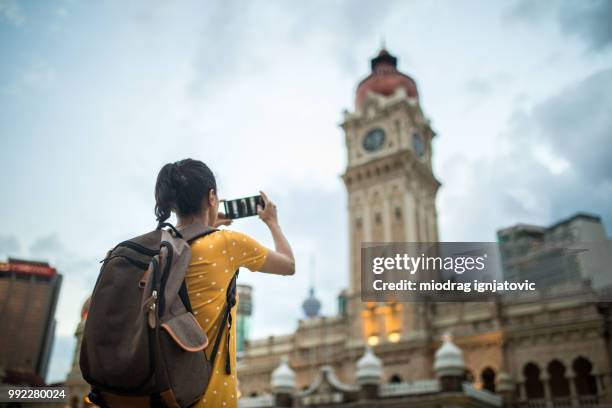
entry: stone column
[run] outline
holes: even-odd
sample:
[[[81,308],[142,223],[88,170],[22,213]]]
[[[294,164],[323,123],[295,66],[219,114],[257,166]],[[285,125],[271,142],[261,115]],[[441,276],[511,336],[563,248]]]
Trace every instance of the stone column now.
[[[544,395],[546,407],[551,408],[553,407],[550,386],[550,380],[547,374],[544,374],[541,378],[544,388]]]
[[[519,401],[526,401],[527,399],[526,391],[525,387],[525,383],[524,381],[522,382],[518,382],[519,396]]]
[[[512,378],[508,373],[504,372],[500,372],[497,383],[497,393],[501,396],[503,400],[504,406],[509,407],[515,406],[516,398],[516,392],[514,382]]]
[[[569,372],[566,376],[567,379],[569,384],[570,392],[571,403],[572,407],[579,407],[579,401],[576,389],[575,382],[575,375],[573,372]]]

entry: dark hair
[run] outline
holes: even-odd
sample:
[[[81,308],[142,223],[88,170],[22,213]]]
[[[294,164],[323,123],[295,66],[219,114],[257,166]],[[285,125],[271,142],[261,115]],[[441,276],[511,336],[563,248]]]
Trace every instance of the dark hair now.
[[[203,210],[202,205],[203,200],[209,195],[210,190],[216,190],[216,181],[212,172],[207,165],[200,161],[191,159],[186,159],[173,163],[169,163],[163,166],[158,175],[155,190],[155,214],[159,222],[163,222],[169,218],[172,210],[183,216],[200,214]]]

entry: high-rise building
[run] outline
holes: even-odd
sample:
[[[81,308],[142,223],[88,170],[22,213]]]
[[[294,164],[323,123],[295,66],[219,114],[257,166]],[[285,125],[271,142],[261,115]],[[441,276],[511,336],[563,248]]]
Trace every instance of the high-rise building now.
[[[245,343],[248,339],[250,330],[252,310],[252,287],[248,285],[238,284],[237,289],[239,300],[237,307],[237,323],[236,327],[237,333],[237,345],[236,343],[238,357],[244,351]]]
[[[538,288],[551,288],[562,284],[586,282],[597,289],[612,284],[610,249],[612,249],[600,217],[590,214],[578,213],[547,227],[525,224],[519,224],[498,230],[497,234],[502,262],[504,278],[509,281],[518,281],[529,280],[535,283]]]
[[[20,373],[36,376],[43,380],[46,376],[53,342],[56,322],[54,317],[62,280],[62,276],[52,267],[47,263],[22,260],[9,258],[7,262],[0,262],[0,371]]]

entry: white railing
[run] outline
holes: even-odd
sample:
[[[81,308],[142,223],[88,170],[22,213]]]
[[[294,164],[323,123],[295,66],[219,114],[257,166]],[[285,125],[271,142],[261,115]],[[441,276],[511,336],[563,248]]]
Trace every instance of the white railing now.
[[[473,398],[497,407],[502,407],[502,399],[500,396],[490,392],[486,390],[480,390],[476,388],[470,383],[464,382],[462,387],[467,396],[469,396]]]
[[[438,380],[420,380],[408,383],[405,382],[401,383],[382,384],[379,389],[379,397],[391,397],[407,395],[423,394],[439,392],[440,389]]]
[[[260,396],[252,397],[243,397],[238,400],[238,408],[263,408],[274,407],[275,403],[273,395],[265,394]]]
[[[591,396],[569,397],[546,399],[535,399],[522,401],[518,404],[522,408],[559,408],[582,407],[601,407],[608,406],[600,404],[598,395],[593,395]]]

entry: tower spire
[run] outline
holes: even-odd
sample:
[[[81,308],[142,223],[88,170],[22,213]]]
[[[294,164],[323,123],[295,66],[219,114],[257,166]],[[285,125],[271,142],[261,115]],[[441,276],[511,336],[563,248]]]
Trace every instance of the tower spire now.
[[[316,298],[315,293],[315,257],[312,253],[310,261],[310,269],[311,267],[310,275],[311,281],[309,291],[309,295],[303,303],[302,305],[304,313],[307,318],[313,318],[318,316],[321,308],[321,302]]]
[[[315,255],[316,254],[312,253],[310,259],[310,280],[311,280],[310,284],[310,288],[314,290],[315,285],[316,271],[316,260]]]

